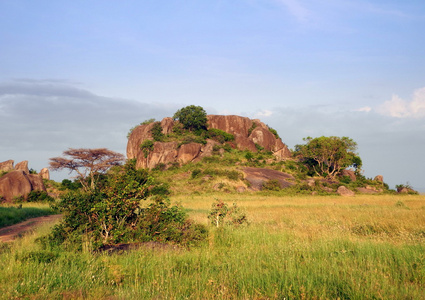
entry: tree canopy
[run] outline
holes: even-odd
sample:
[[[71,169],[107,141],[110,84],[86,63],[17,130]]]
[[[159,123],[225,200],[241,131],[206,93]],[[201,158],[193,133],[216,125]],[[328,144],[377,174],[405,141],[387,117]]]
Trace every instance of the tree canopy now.
[[[191,105],[180,109],[174,114],[173,119],[178,121],[182,124],[184,128],[193,131],[201,130],[206,129],[207,125],[207,115],[204,109],[200,106]]]
[[[355,151],[357,150],[357,143],[347,137],[337,137],[333,136],[329,137],[322,136],[322,137],[313,138],[309,137],[302,139],[308,143],[301,145],[295,145],[295,156],[301,160],[315,173],[320,176],[329,177],[333,178],[337,175],[344,169],[352,165],[357,170],[361,168],[362,162],[360,158]]]
[[[94,189],[96,180],[99,174],[103,173],[113,166],[121,165],[124,160],[124,156],[121,154],[105,148],[90,149],[84,148],[77,149],[71,148],[63,152],[64,157],[58,157],[50,158],[49,166],[52,171],[68,169],[71,173],[75,171],[78,175],[78,178],[86,191]],[[90,183],[86,180],[90,178]]]

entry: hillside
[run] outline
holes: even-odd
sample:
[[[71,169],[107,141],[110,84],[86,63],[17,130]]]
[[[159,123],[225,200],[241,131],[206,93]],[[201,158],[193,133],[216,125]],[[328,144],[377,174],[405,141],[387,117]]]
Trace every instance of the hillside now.
[[[172,118],[165,118],[161,121],[149,120],[134,128],[129,135],[127,147],[127,158],[136,160],[136,167],[150,169],[154,172],[154,176],[168,186],[173,193],[230,192],[276,191],[288,194],[302,193],[309,194],[330,194],[337,193],[349,196],[359,193],[374,194],[388,192],[388,187],[383,181],[382,175],[372,179],[364,178],[359,170],[341,168],[332,170],[334,176],[325,173],[321,176],[311,168],[311,162],[301,158],[290,151],[276,131],[257,119],[253,120],[245,117],[233,116],[207,115],[204,129],[192,130],[185,128],[181,122]],[[361,160],[352,152],[347,152],[360,162],[356,164],[361,167]]]

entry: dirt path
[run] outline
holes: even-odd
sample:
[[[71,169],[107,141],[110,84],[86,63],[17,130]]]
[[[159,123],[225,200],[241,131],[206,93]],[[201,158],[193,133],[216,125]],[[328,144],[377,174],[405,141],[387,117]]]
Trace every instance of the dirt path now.
[[[44,223],[51,222],[61,219],[61,215],[50,215],[34,218],[29,219],[23,222],[6,227],[0,229],[0,242],[11,242],[26,232],[30,231]]]

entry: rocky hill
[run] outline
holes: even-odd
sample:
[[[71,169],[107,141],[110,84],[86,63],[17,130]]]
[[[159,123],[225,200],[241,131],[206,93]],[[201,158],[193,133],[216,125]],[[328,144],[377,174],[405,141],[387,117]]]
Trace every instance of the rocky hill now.
[[[18,163],[14,166],[14,160],[7,160],[9,161],[0,162],[0,199],[0,203],[2,199],[7,202],[12,202],[14,199],[22,197],[25,199],[31,191],[46,191],[46,188],[44,184],[43,179],[49,180],[50,177],[48,168],[43,168],[39,174],[30,174],[28,167],[28,161],[23,161]]]
[[[138,126],[132,132],[129,137],[127,147],[127,159],[137,159],[136,167],[141,168],[146,168],[150,169],[154,168],[160,164],[167,166],[175,164],[185,164],[189,162],[195,162],[200,160],[204,157],[211,156],[214,147],[218,147],[225,143],[218,139],[208,138],[200,142],[196,141],[172,139],[161,141],[155,141],[151,130],[155,127],[155,122]],[[226,143],[235,149],[244,150],[256,152],[260,149],[271,152],[279,161],[292,156],[288,148],[271,128],[259,120],[233,115],[207,115],[208,124],[207,129],[215,129],[220,130],[233,136],[233,139]],[[164,118],[160,123],[163,135],[168,136],[175,132],[179,121],[175,121],[171,118]],[[141,148],[142,143],[147,140],[152,140],[153,144],[148,152]]]

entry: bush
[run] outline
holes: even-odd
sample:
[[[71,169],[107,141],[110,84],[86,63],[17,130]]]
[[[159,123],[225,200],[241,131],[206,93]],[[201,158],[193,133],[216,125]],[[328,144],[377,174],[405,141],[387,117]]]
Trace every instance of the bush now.
[[[208,219],[210,220],[211,225],[218,227],[222,227],[224,225],[232,225],[237,226],[245,224],[248,224],[248,220],[246,214],[234,203],[232,207],[229,208],[228,204],[220,200],[216,199],[212,206],[211,210],[208,215]]]
[[[191,105],[180,109],[174,114],[173,119],[178,120],[182,124],[184,128],[193,131],[202,130],[206,130],[207,124],[207,115],[204,109],[199,106]]]
[[[36,191],[34,190],[30,192],[27,197],[27,202],[54,202],[54,198],[48,195],[48,193],[44,191]]]
[[[263,182],[262,186],[262,190],[277,191],[281,190],[282,189],[281,185],[279,181],[275,179],[273,179]]]
[[[219,129],[212,128],[208,130],[208,137],[222,144],[229,141],[233,141],[234,139],[234,135]]]
[[[155,142],[156,141],[163,141],[165,137],[163,133],[162,132],[162,127],[160,122],[155,122],[153,125],[152,129],[150,131]]]
[[[170,205],[170,201],[164,196],[168,194],[168,185],[157,183],[146,170],[136,170],[134,161],[130,161],[126,165],[111,169],[107,175],[105,184],[90,192],[72,191],[63,196],[56,206],[64,216],[62,222],[54,227],[50,235],[42,240],[45,245],[68,247],[81,250],[85,243],[90,245],[89,249],[98,249],[104,245],[140,241],[150,241],[171,242],[189,245],[199,242],[206,237],[206,229],[189,221],[184,208]]]
[[[140,146],[140,147],[144,154],[144,157],[147,158],[150,152],[153,151],[154,147],[154,142],[151,140],[145,140]]]

